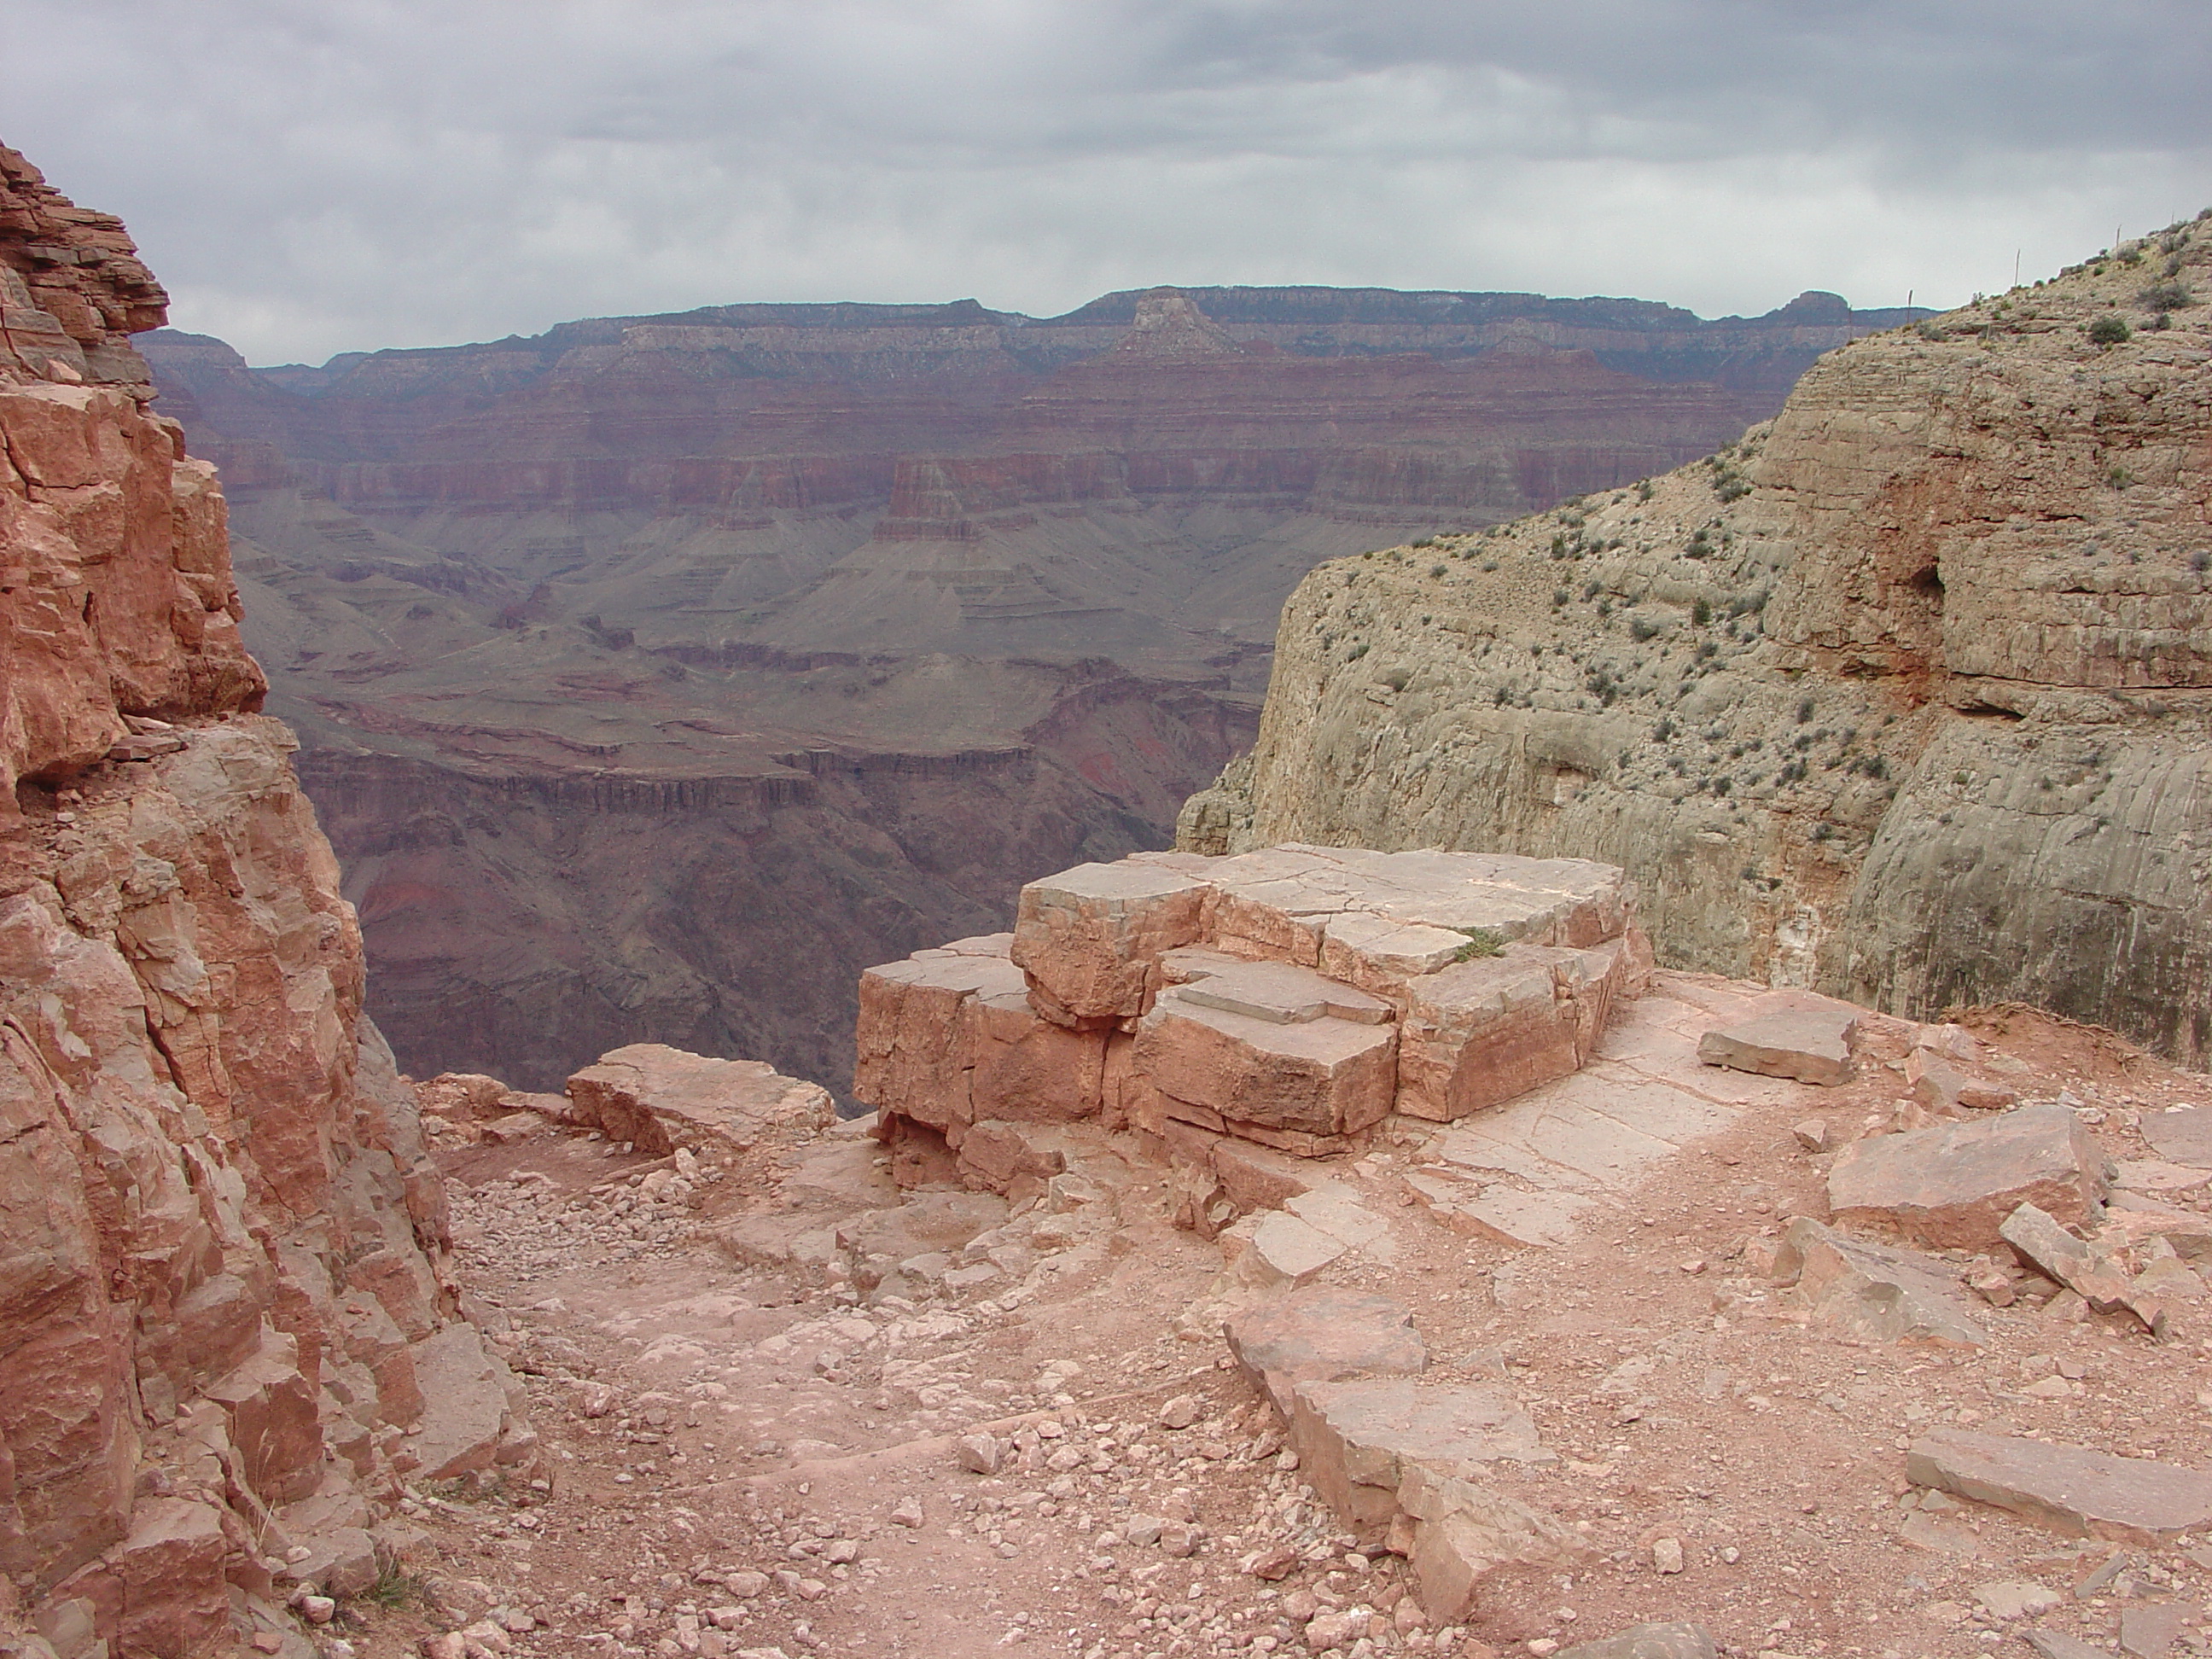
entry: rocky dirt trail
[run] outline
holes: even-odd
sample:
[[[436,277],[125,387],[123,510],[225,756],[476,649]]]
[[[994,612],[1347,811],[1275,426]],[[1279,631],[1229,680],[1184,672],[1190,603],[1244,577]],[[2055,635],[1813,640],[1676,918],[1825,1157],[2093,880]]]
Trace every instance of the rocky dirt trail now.
[[[1696,1620],[1724,1652],[1914,1656],[2000,1651],[2026,1639],[2052,1658],[2203,1650],[2212,1521],[2130,1539],[2079,1536],[1908,1479],[1907,1449],[1939,1428],[1993,1431],[2194,1468],[2212,1437],[2201,1279],[2166,1306],[2163,1340],[2015,1267],[1989,1281],[1989,1252],[1918,1256],[1990,1286],[1961,1302],[1981,1343],[1877,1340],[1775,1277],[1793,1218],[1826,1218],[1828,1170],[1863,1134],[1918,1122],[1909,1023],[1868,1017],[1856,1079],[1828,1088],[1699,1066],[1696,1033],[1758,1000],[1750,987],[1666,974],[1617,1018],[1593,1066],[1492,1115],[1570,1124],[1604,1086],[1627,1101],[1626,1072],[1707,1102],[1713,1126],[1588,1188],[1568,1237],[1531,1247],[1470,1230],[1419,1183],[1466,1177],[1464,1128],[1394,1121],[1370,1151],[1330,1169],[1336,1225],[1360,1238],[1316,1267],[1276,1263],[1244,1223],[1213,1243],[1171,1226],[1170,1177],[1109,1140],[1024,1203],[950,1188],[899,1193],[866,1124],[840,1124],[750,1176],[714,1182],[697,1160],[652,1157],[544,1116],[535,1130],[444,1119],[459,1269],[499,1349],[527,1381],[554,1474],[547,1486],[417,1491],[410,1504],[428,1540],[403,1575],[341,1613],[362,1654],[542,1655],[1069,1652],[1095,1658],[1241,1652],[1553,1652],[1655,1620]],[[1390,1297],[1426,1345],[1425,1385],[1498,1384],[1529,1431],[1486,1470],[1492,1489],[1557,1518],[1569,1538],[1556,1554],[1492,1576],[1467,1625],[1431,1628],[1401,1557],[1367,1543],[1319,1498],[1267,1395],[1224,1345],[1223,1322],[1294,1285]],[[2191,1134],[2212,1089],[2100,1033],[2017,1010],[1978,1015],[1978,1073],[2075,1110],[2123,1172],[2181,1210],[2200,1202],[2204,1176],[2161,1154]]]

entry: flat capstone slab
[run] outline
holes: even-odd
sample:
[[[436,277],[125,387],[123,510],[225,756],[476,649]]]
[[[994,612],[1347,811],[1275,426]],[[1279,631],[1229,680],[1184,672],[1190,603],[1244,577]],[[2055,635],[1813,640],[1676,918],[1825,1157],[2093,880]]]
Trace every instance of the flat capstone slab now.
[[[1395,1009],[1382,999],[1294,964],[1271,961],[1243,962],[1189,979],[1165,993],[1172,1000],[1282,1024],[1304,1024],[1331,1018],[1366,1024],[1385,1024],[1395,1017]]]
[[[2000,1507],[2063,1533],[2148,1544],[2212,1525],[2212,1475],[2161,1461],[2124,1457],[2093,1449],[1963,1429],[1945,1429],[1914,1442],[1908,1453],[1905,1474],[1911,1482]]]
[[[1698,1042],[1698,1058],[1705,1064],[1824,1086],[1848,1082],[1852,1076],[1858,1026],[1856,1011],[1842,1006],[1788,1009],[1706,1031]]]
[[[1241,1365],[1288,1410],[1289,1382],[1309,1380],[1334,1382],[1369,1374],[1418,1374],[1425,1368],[1428,1353],[1406,1306],[1382,1296],[1327,1287],[1300,1290],[1240,1310],[1227,1321],[1224,1335]]]

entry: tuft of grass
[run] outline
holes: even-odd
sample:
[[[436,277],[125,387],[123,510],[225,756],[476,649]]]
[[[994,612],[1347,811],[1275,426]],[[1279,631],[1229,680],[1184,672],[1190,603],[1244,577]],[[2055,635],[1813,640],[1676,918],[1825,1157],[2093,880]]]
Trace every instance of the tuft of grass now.
[[[422,1577],[407,1571],[395,1564],[383,1567],[376,1579],[353,1600],[358,1604],[371,1605],[389,1613],[428,1602],[428,1585]]]
[[[1463,927],[1454,929],[1468,937],[1468,943],[1455,951],[1453,961],[1458,963],[1499,956],[1506,942],[1504,937],[1495,930],[1476,927]]]

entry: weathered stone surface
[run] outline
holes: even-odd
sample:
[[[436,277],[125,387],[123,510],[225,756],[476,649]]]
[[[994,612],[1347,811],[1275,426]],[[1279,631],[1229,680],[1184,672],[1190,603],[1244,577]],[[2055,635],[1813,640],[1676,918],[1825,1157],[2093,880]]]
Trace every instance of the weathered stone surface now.
[[[2134,1602],[2122,1608],[2119,1635],[2120,1650],[2136,1659],[2165,1659],[2183,1636],[2185,1626],[2194,1622],[2195,1610],[2179,1601]]]
[[[1389,1112],[1394,1095],[1396,1028],[1328,1018],[1287,1025],[1183,1001],[1179,989],[1164,995],[1137,1030],[1136,1066],[1154,1085],[1176,1099],[1209,1109],[1229,1121],[1319,1135],[1340,1135],[1368,1127]]]
[[[1309,1378],[1293,1382],[1287,1430],[1308,1478],[1349,1528],[1366,1541],[1382,1541],[1401,1506],[1400,1488],[1415,1468],[1437,1480],[1480,1480],[1486,1465],[1504,1459],[1522,1463],[1554,1462],[1557,1455],[1543,1446],[1534,1424],[1505,1389],[1486,1384],[1451,1384],[1402,1376],[1333,1381]]]
[[[1293,1387],[1302,1380],[1339,1381],[1363,1375],[1420,1373],[1427,1364],[1426,1347],[1403,1305],[1371,1293],[1311,1287],[1246,1307],[1231,1316],[1224,1329],[1228,1346],[1253,1382],[1267,1392],[1286,1418],[1291,1410]]]
[[[2128,1268],[2094,1242],[2087,1242],[2067,1231],[2051,1216],[2030,1203],[2021,1205],[2002,1223],[1999,1236],[2029,1265],[2077,1292],[2099,1312],[2130,1311],[2148,1328],[2160,1331],[2164,1326],[2164,1308],[2155,1297],[2138,1290]]]
[[[1698,1058],[1706,1064],[1825,1086],[1848,1082],[1853,1074],[1858,1033],[1857,1011],[1839,1006],[1784,1009],[1706,1032],[1698,1043]]]
[[[1036,1122],[1067,1121],[1097,1115],[1103,1105],[1105,1034],[1071,1030],[1038,1016],[1024,992],[1008,990],[978,994],[963,1009],[970,1030],[967,1091],[969,1110],[975,1118]]]
[[[1388,1024],[1395,1015],[1391,1005],[1382,999],[1310,969],[1279,962],[1233,961],[1217,970],[1189,974],[1172,993],[1178,1002],[1236,1013],[1276,1024],[1301,1024],[1328,1018],[1369,1024]]]
[[[1302,1285],[1346,1254],[1348,1243],[1289,1214],[1270,1212],[1247,1217],[1220,1234],[1225,1273],[1237,1282],[1256,1288]]]
[[[2196,1263],[2212,1263],[2212,1218],[2153,1198],[2122,1192],[2112,1194],[2097,1237],[2100,1243],[2126,1247],[2155,1238],[2164,1240],[2179,1255]]]
[[[660,1044],[643,1043],[615,1049],[568,1079],[568,1091],[580,1121],[598,1127],[613,1140],[629,1142],[650,1153],[666,1154],[681,1148],[725,1162],[808,1140],[835,1121],[835,1102],[819,1085],[785,1077],[762,1061],[726,1060],[692,1054]]]
[[[1831,1208],[1838,1220],[1889,1225],[1922,1243],[1980,1249],[1996,1244],[2004,1219],[2022,1204],[2034,1204],[2064,1223],[2086,1219],[2106,1191],[2103,1154],[2070,1109],[2054,1104],[2020,1109],[1995,1117],[1862,1139],[1844,1150],[1831,1170],[1828,1184]]]
[[[1681,1622],[1642,1624],[1606,1638],[1564,1649],[1553,1659],[1714,1659],[1716,1646],[1711,1635],[1699,1624]]]
[[[1440,1473],[1417,1463],[1407,1470],[1398,1493],[1399,1514],[1391,1526],[1394,1547],[1401,1545],[1416,1573],[1422,1608],[1432,1622],[1463,1621],[1475,1611],[1486,1579],[1504,1567],[1554,1568],[1576,1565],[1588,1554],[1588,1546],[1561,1520],[1479,1480]]]
[[[1392,1109],[1437,1119],[1462,1116],[1573,1072],[1592,1054],[1616,998],[1639,994],[1648,979],[1649,946],[1633,929],[1633,892],[1613,869],[1584,861],[1285,846],[1227,860],[1146,853],[1030,884],[1007,959],[989,937],[874,969],[863,976],[855,1092],[885,1115],[886,1138],[898,1139],[893,1119],[928,1126],[960,1152],[975,1124],[1089,1119],[1138,1130],[1177,1166],[1176,1216],[1211,1237],[1268,1187],[1296,1187],[1255,1167],[1223,1167],[1212,1148],[1225,1137],[1310,1158],[1345,1152]]]
[[[415,1371],[426,1406],[412,1453],[419,1462],[418,1479],[447,1480],[492,1468],[499,1461],[502,1444],[514,1436],[526,1419],[521,1387],[501,1360],[488,1351],[474,1327],[458,1323],[414,1346]]]
[[[1907,1456],[1906,1476],[1914,1482],[2001,1507],[2062,1532],[2148,1543],[2212,1524],[2212,1476],[2163,1462],[2118,1456],[2088,1449],[1960,1429],[1944,1429],[1914,1442]]]
[[[1440,1122],[1455,1120],[1524,1094],[1538,1085],[1571,1074],[1590,1054],[1634,958],[1625,940],[1581,951],[1511,945],[1498,957],[1467,962],[1406,982],[1407,1011],[1401,1036],[1399,1111]]]
[[[2021,1632],[2021,1638],[2044,1659],[2112,1659],[2109,1651],[2063,1632],[2039,1630]]]
[[[1010,955],[1029,975],[1045,1010],[1077,1021],[1133,1018],[1145,1012],[1158,984],[1158,958],[1168,950],[1192,944],[1199,938],[1202,908],[1212,890],[1207,882],[1174,870],[1125,863],[1083,865],[1044,881],[1029,883],[1022,890]]]
[[[1957,1292],[1957,1276],[1939,1261],[1913,1252],[1846,1237],[1807,1217],[1793,1221],[1784,1235],[1784,1257],[1777,1262],[1777,1277],[1795,1273],[1798,1289],[1814,1323],[1849,1340],[1972,1348],[1987,1346],[1989,1335],[1972,1316]]]
[[[2000,1110],[2015,1104],[2020,1097],[2016,1090],[1981,1079],[1957,1065],[1944,1055],[1916,1046],[1907,1055],[1905,1073],[1915,1099],[1924,1110],[1940,1115],[1957,1115],[1963,1110]]]
[[[2144,1139],[2163,1158],[2178,1164],[2201,1168],[2212,1168],[2212,1109],[2198,1106],[2145,1113],[2139,1126]]]
[[[2008,1580],[1978,1583],[1972,1587],[1975,1599],[1993,1618],[2007,1620],[2040,1616],[2063,1606],[2064,1596],[2041,1583]]]

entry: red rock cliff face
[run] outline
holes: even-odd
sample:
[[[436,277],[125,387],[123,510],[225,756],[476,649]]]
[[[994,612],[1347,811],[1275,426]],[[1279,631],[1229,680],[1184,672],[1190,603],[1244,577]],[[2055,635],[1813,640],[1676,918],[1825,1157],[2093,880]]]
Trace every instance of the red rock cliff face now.
[[[211,467],[184,455],[179,428],[146,412],[151,388],[126,335],[160,323],[164,299],[115,219],[73,207],[15,153],[0,148],[0,1609],[34,1652],[175,1655],[228,1644],[249,1628],[282,1629],[278,1605],[298,1583],[340,1589],[376,1568],[378,1518],[403,1480],[525,1462],[533,1453],[512,1381],[454,1310],[441,1182],[421,1148],[413,1100],[361,1008],[364,975],[360,935],[330,850],[290,769],[291,734],[258,711],[266,684],[240,640],[222,500]]]

